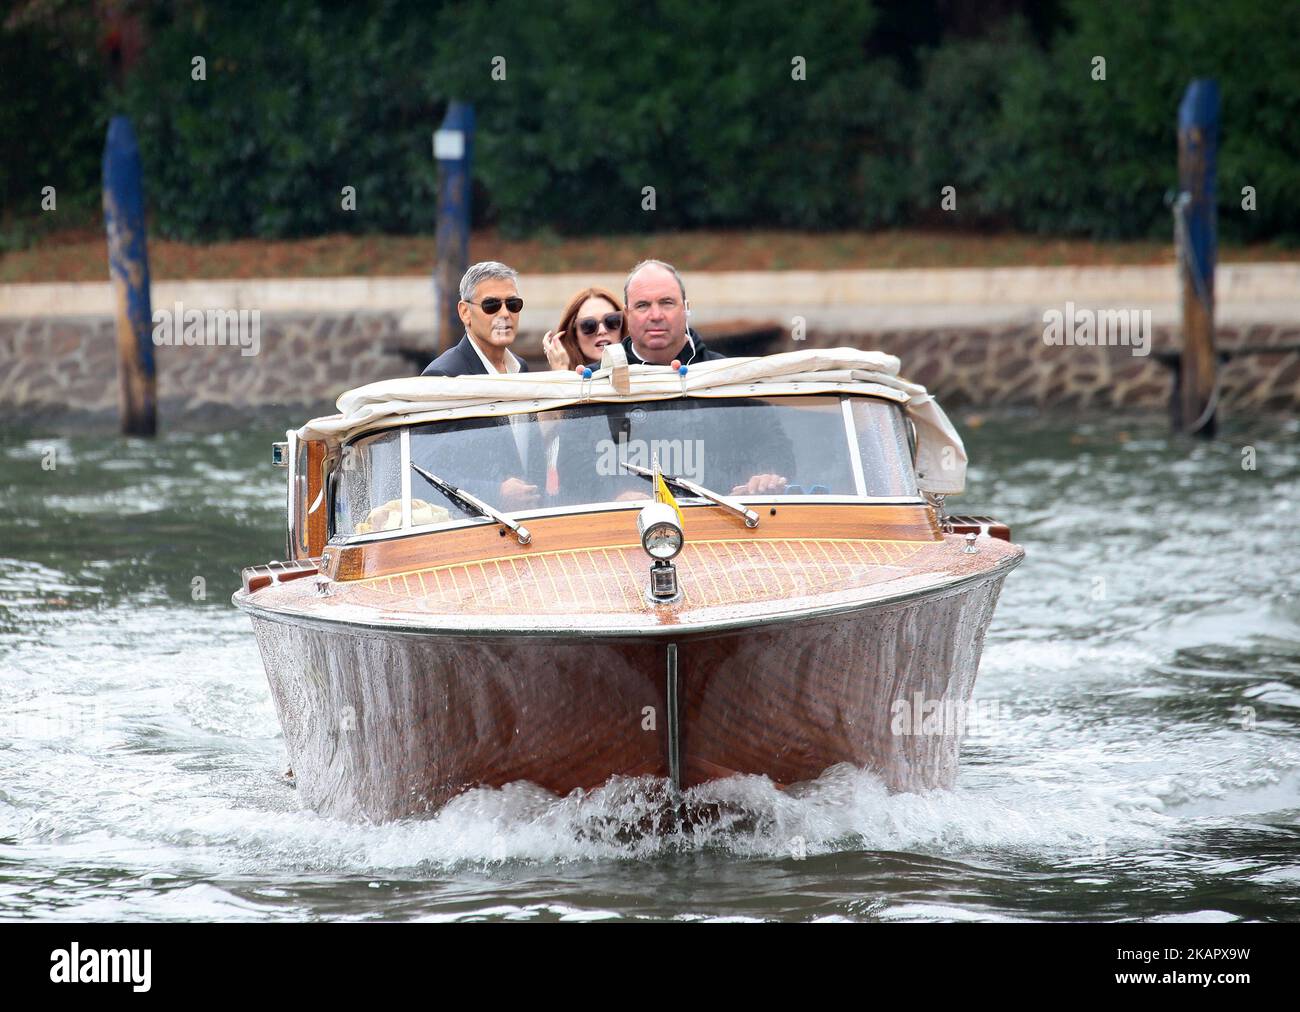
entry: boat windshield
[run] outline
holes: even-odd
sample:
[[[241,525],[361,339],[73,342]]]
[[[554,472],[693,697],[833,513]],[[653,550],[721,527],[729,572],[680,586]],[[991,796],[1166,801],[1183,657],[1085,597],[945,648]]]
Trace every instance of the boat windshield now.
[[[648,468],[656,458],[663,472],[738,498],[808,495],[845,497],[916,498],[917,492],[902,412],[896,404],[868,397],[819,395],[740,398],[679,398],[650,402],[585,404],[544,412],[431,423],[409,427],[409,460],[507,513],[619,501],[645,501],[649,496],[647,483],[621,466],[622,461]],[[462,505],[418,477],[405,493],[411,497],[410,519],[403,518],[401,429],[357,439],[345,448],[335,487],[332,532],[348,536],[469,518]]]

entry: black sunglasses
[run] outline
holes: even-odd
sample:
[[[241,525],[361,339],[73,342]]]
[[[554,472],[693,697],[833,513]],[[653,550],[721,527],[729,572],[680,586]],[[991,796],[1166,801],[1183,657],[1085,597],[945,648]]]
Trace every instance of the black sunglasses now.
[[[503,299],[496,297],[487,297],[480,303],[475,303],[471,300],[466,300],[469,304],[480,306],[484,313],[490,316],[496,315],[503,303],[510,313],[519,313],[523,307],[523,298],[515,296]]]
[[[602,318],[586,318],[577,322],[577,328],[582,335],[587,336],[595,335],[602,321],[607,331],[617,333],[621,331],[623,316],[621,312],[608,313]]]

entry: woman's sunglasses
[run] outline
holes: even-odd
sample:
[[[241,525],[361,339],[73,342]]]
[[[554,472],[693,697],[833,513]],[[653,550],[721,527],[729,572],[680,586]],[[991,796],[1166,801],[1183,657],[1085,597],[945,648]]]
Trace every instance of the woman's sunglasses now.
[[[605,315],[602,319],[592,318],[586,318],[577,322],[577,329],[583,336],[591,336],[597,333],[601,321],[609,333],[617,333],[621,331],[623,317],[622,313],[615,312]]]
[[[497,297],[487,297],[480,303],[475,303],[470,300],[465,300],[472,305],[478,305],[486,315],[492,316],[496,314],[504,304],[510,313],[519,313],[523,307],[523,301],[521,297],[511,297],[503,300]]]

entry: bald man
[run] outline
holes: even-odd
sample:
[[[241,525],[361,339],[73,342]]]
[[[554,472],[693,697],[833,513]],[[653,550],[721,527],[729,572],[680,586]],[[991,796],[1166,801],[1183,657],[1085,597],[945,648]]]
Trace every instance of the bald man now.
[[[629,363],[669,365],[675,359],[686,365],[726,357],[705,347],[703,340],[688,327],[690,312],[681,276],[672,265],[656,260],[646,260],[636,265],[628,275],[624,290],[629,336],[623,340]]]

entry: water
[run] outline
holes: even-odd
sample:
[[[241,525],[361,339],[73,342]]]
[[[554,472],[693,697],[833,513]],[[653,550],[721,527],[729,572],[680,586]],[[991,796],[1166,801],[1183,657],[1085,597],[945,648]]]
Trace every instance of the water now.
[[[468,793],[432,819],[366,828],[305,813],[283,778],[283,746],[248,619],[228,604],[242,566],[282,554],[282,473],[267,465],[270,444],[292,419],[266,417],[236,432],[174,432],[154,442],[3,429],[0,447],[0,919],[613,919],[750,920],[1294,919],[1300,915],[1300,603],[1297,593],[1295,500],[1300,499],[1300,424],[1294,421],[1237,422],[1212,446],[1171,441],[1160,419],[1052,420],[1008,416],[962,423],[974,464],[962,511],[990,510],[1009,520],[1029,558],[1006,582],[975,691],[980,732],[966,741],[957,789],[925,795],[888,795],[870,774],[839,768],[801,791],[779,792],[761,778],[741,778],[700,790],[700,800],[726,799],[729,820],[704,828],[646,836],[628,831],[653,810],[654,784],[627,782],[560,800],[527,785]],[[1254,447],[1255,470],[1242,470],[1244,446]]]

